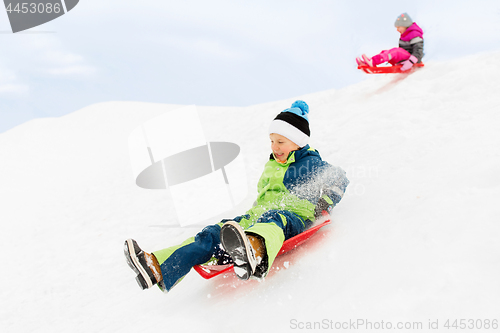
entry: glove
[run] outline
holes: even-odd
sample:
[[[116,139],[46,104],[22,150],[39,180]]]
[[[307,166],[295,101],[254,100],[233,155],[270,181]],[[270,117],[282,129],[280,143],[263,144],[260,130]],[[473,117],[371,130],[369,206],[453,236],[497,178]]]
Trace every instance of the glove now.
[[[323,216],[323,215],[330,214],[331,210],[333,209],[334,205],[333,201],[326,195],[324,195],[319,199],[314,211],[314,215],[316,220]]]
[[[411,55],[409,59],[402,62],[401,72],[402,71],[406,71],[412,68],[413,64],[417,63],[418,61],[418,60],[415,56]]]

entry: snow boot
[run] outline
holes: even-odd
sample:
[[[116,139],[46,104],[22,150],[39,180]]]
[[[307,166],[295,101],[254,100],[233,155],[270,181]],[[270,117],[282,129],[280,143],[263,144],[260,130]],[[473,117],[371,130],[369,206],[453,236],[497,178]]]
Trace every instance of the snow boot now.
[[[368,65],[369,67],[373,67],[373,61],[364,54],[362,56],[363,61],[367,64],[365,65]]]
[[[162,291],[165,291],[165,286],[163,282],[163,278],[159,262],[153,254],[147,253],[140,248],[135,240],[131,239],[127,239],[125,242],[124,253],[129,266],[137,275],[136,280],[141,289],[147,289],[156,284],[159,286]]]
[[[259,279],[263,278],[267,274],[268,266],[268,260],[265,243],[264,239],[261,236],[247,232],[246,234],[252,247],[257,263],[257,265],[252,277]]]
[[[255,273],[258,266],[262,261],[265,256],[265,248],[264,241],[258,235],[247,235],[241,226],[236,221],[228,221],[222,226],[220,234],[221,242],[225,250],[231,257],[233,261],[235,274],[242,280],[247,280]]]

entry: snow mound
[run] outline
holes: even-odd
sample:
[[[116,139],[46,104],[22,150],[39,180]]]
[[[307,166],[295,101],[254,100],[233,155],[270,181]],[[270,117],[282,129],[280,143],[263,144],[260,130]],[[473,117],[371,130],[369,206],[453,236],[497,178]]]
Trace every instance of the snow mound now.
[[[500,302],[499,232],[500,200],[500,80],[499,52],[471,56],[446,63],[428,62],[424,68],[409,75],[368,76],[364,82],[348,87],[250,107],[198,107],[207,140],[238,143],[244,154],[251,194],[269,153],[267,127],[276,114],[300,98],[310,104],[311,146],[318,149],[325,160],[346,170],[351,183],[343,200],[333,211],[333,224],[321,231],[299,249],[279,257],[265,282],[244,282],[231,277],[206,281],[192,272],[166,296],[156,290],[140,291],[123,257],[123,241],[133,236],[147,252],[182,242],[199,228],[177,228],[166,191],[145,190],[134,186],[126,141],[131,131],[145,121],[180,106],[133,102],[111,102],[92,105],[64,117],[32,121],[0,134],[0,228],[3,269],[0,278],[2,305],[0,309],[1,326],[8,332],[47,331],[95,332],[99,331],[146,332],[157,330],[184,332],[254,331],[259,330],[282,332],[327,323],[343,323],[360,319],[378,323],[421,322],[424,332],[431,321],[439,320],[441,327],[447,319],[497,319]],[[242,315],[256,319],[250,325],[242,323]],[[238,207],[238,211],[227,212],[229,218],[244,211],[246,207]]]

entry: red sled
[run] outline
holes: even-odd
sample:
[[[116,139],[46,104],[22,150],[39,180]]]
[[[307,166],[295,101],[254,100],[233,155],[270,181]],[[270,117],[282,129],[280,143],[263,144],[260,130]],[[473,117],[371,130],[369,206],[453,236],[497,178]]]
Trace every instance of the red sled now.
[[[359,67],[357,68],[368,74],[379,74],[400,73],[409,73],[413,71],[417,68],[424,67],[424,63],[417,63],[413,65],[411,69],[404,72],[401,71],[401,69],[402,65],[386,66],[378,67],[374,66],[372,67],[364,65],[357,66]]]
[[[300,245],[308,239],[318,231],[322,227],[331,223],[331,219],[328,219],[323,222],[314,226],[295,236],[285,241],[282,246],[278,254],[278,256],[289,251],[294,249]],[[233,264],[221,265],[214,265],[204,264],[202,265],[197,265],[193,267],[202,277],[206,279],[210,279],[216,276],[224,273],[229,271],[233,269]]]

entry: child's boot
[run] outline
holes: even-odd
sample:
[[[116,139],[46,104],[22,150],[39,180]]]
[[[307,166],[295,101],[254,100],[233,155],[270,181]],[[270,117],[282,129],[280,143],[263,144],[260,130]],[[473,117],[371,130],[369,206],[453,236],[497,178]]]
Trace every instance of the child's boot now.
[[[373,63],[370,57],[369,59],[366,55],[367,54],[363,54],[362,57],[363,60],[366,64],[367,65],[370,67],[373,67]]]
[[[165,291],[161,269],[158,261],[154,255],[143,251],[138,245],[136,241],[132,239],[129,239],[125,241],[124,253],[128,264],[133,271],[137,274],[136,281],[143,290],[151,287],[156,284],[164,291]]]
[[[367,66],[367,65],[360,57],[356,57],[356,62],[358,66]]]
[[[255,273],[258,266],[262,261],[265,256],[265,245],[260,236],[254,235],[247,235],[241,226],[236,221],[228,221],[222,226],[220,235],[222,244],[225,250],[231,257],[233,261],[235,274],[242,280],[247,280]]]
[[[258,279],[263,278],[267,273],[268,268],[268,264],[267,253],[264,239],[261,236],[247,232],[246,234],[252,247],[257,263],[255,270],[252,276]]]

